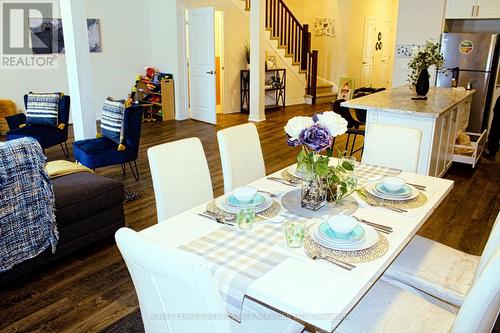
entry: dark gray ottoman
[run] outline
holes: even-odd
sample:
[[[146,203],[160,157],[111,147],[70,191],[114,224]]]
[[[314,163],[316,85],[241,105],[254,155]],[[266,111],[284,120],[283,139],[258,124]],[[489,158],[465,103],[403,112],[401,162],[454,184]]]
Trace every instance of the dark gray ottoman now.
[[[0,288],[5,287],[7,282],[26,273],[104,238],[112,236],[120,227],[124,226],[124,213],[123,209],[124,187],[122,183],[113,179],[96,175],[86,172],[81,172],[53,179],[56,207],[56,218],[59,236],[56,253],[52,254],[50,248],[36,257],[19,264],[8,271],[0,274]]]

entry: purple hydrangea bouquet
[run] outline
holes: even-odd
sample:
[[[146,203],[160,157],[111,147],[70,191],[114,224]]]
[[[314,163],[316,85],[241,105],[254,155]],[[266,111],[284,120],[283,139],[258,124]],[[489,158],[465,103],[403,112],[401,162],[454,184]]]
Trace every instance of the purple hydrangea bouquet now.
[[[335,166],[329,166],[329,157],[331,157],[333,152],[333,141],[334,137],[344,134],[347,130],[347,121],[335,112],[328,111],[309,117],[298,116],[290,119],[284,128],[288,138],[287,145],[295,147],[301,146],[302,148],[297,157],[297,170],[302,175],[301,192],[301,205],[306,208],[316,210],[320,208],[325,204],[328,197],[337,202],[339,201],[354,190],[344,175],[348,174],[352,169],[352,164],[348,163],[342,164]]]

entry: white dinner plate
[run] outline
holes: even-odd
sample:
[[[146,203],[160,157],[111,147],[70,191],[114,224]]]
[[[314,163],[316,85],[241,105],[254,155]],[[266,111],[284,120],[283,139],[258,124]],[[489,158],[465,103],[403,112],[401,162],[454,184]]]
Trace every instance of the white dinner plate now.
[[[411,200],[417,197],[419,193],[416,189],[411,186],[410,187],[412,190],[412,194],[406,197],[397,197],[381,193],[375,189],[375,185],[373,184],[365,184],[365,189],[372,195],[379,198],[388,200],[399,201],[404,201]]]
[[[297,169],[297,165],[290,166],[287,170],[291,175],[297,178],[302,179],[302,173],[298,170]]]
[[[236,207],[232,206],[227,203],[226,202],[225,198],[220,199],[222,200],[216,200],[216,204],[218,208],[229,213],[233,213],[234,214],[236,213],[244,207]],[[261,205],[254,207],[256,213],[259,213],[270,208],[271,207],[273,203],[273,199],[269,196],[268,195],[263,193],[258,193],[260,194],[265,198],[265,202]]]
[[[311,229],[311,235],[314,241],[323,246],[334,250],[349,251],[357,251],[367,249],[377,244],[379,238],[378,234],[372,227],[365,225],[363,226],[365,230],[365,237],[364,241],[354,245],[349,246],[343,245],[332,245],[326,242],[322,239],[317,236],[318,232],[317,231],[318,226],[316,223]]]

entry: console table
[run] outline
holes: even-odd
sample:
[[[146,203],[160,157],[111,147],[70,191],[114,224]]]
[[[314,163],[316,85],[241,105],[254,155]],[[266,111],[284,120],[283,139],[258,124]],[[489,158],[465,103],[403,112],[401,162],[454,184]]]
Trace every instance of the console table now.
[[[275,103],[266,105],[266,109],[285,109],[286,91],[286,69],[268,69],[265,71],[266,75],[266,83],[265,87],[266,97],[272,97]],[[250,98],[250,70],[240,70],[240,111],[247,113],[249,112]]]

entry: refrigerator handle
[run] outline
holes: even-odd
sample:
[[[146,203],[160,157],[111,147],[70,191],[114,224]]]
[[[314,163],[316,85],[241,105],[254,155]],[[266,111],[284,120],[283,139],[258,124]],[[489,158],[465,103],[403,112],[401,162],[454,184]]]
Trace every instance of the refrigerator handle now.
[[[452,69],[452,87],[457,87],[458,85],[459,71],[460,71],[459,67],[456,67]]]
[[[472,6],[471,17],[474,17],[474,14],[476,5],[474,5]]]

